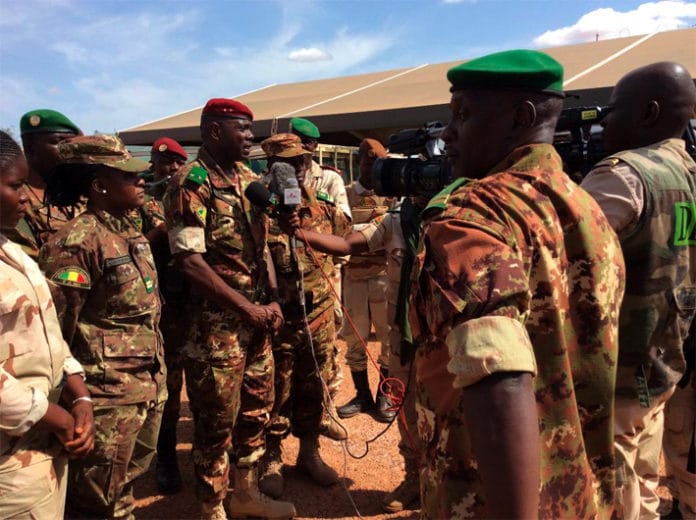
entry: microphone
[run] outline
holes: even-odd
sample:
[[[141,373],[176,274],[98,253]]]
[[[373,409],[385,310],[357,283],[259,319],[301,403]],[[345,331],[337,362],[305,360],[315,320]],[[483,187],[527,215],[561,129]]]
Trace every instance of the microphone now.
[[[289,164],[281,162],[276,162],[271,167],[269,172],[271,177],[270,187],[271,191],[280,197],[285,210],[290,212],[301,203],[301,191],[296,176],[294,167]]]
[[[268,189],[264,184],[258,181],[254,181],[248,185],[244,192],[245,197],[255,206],[259,207],[265,212],[273,216],[279,209],[281,202],[278,196],[270,191]]]

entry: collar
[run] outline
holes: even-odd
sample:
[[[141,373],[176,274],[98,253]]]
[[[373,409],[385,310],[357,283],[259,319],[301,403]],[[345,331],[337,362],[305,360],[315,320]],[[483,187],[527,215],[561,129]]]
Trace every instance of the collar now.
[[[109,231],[127,238],[137,238],[142,235],[133,219],[126,215],[121,217],[117,217],[103,210],[99,210],[93,207],[89,207],[88,211],[95,215],[98,221],[102,223]]]

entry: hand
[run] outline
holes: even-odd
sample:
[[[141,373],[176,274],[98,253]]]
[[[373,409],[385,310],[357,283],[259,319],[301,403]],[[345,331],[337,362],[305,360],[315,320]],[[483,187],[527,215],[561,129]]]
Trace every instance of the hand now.
[[[72,440],[64,444],[65,448],[68,452],[71,459],[84,457],[92,451],[94,447],[95,426],[94,423],[92,403],[87,401],[79,401],[72,407],[71,414],[74,420],[74,435]]]
[[[274,332],[278,331],[284,323],[284,317],[279,302],[271,302],[268,306],[271,310],[273,318],[272,325]]]
[[[267,330],[269,332],[278,330],[284,321],[282,313],[278,304],[274,302],[270,305],[255,305],[251,304],[243,309],[246,319],[256,328]]]
[[[293,213],[286,214],[282,214],[278,219],[278,224],[283,232],[291,237],[295,236],[296,230],[300,228],[301,222],[299,215],[296,209],[291,212]]]
[[[64,447],[68,443],[73,440],[74,432],[74,420],[70,413],[60,406],[53,403],[49,403],[46,412],[36,426],[42,429],[47,430],[53,433]]]

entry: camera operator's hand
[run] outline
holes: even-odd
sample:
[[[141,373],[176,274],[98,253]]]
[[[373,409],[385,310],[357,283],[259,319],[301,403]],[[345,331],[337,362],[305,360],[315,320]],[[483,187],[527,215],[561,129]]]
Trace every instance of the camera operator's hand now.
[[[278,219],[279,226],[284,233],[291,237],[295,236],[297,229],[299,229],[301,224],[301,220],[297,211],[298,210],[294,210],[290,213],[281,215]]]

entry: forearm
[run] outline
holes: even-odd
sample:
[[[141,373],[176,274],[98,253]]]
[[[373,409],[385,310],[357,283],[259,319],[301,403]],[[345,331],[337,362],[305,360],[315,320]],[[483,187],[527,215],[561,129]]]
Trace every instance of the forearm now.
[[[329,234],[323,234],[308,230],[299,230],[296,235],[298,239],[302,240],[315,249],[324,253],[336,256],[342,256],[362,253],[368,251],[368,247],[367,242],[362,234],[357,232],[352,233],[345,238]]]
[[[76,399],[84,397],[90,397],[89,391],[87,389],[81,374],[71,374],[66,379],[66,384],[63,393],[63,400],[69,408]]]
[[[538,512],[540,469],[539,434],[538,417],[531,374],[518,372],[502,372],[487,377],[463,391],[462,405],[482,481],[489,518],[537,518]]]

